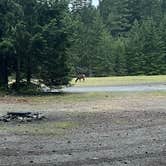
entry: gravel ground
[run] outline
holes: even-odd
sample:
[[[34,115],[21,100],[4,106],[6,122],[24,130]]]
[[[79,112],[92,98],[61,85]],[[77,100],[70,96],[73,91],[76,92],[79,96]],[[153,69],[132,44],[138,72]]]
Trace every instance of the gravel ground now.
[[[23,110],[43,111],[47,116],[50,123],[55,121],[59,122],[63,121],[74,122],[78,125],[70,129],[64,129],[65,131],[63,135],[48,136],[46,135],[32,135],[25,133],[20,134],[5,130],[0,130],[0,166],[54,166],[126,166],[166,166],[166,97],[161,95],[157,96],[144,97],[131,95],[124,97],[119,97],[112,99],[106,99],[95,101],[87,101],[63,103],[63,102],[58,103],[54,102],[39,104],[35,103],[24,98],[19,99],[11,98],[0,98],[0,110],[2,114],[8,111]]]

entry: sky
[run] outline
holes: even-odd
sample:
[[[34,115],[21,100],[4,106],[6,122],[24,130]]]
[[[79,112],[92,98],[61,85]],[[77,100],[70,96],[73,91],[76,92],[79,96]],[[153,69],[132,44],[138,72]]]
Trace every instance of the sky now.
[[[92,0],[92,4],[95,6],[99,5],[98,4],[98,0]]]

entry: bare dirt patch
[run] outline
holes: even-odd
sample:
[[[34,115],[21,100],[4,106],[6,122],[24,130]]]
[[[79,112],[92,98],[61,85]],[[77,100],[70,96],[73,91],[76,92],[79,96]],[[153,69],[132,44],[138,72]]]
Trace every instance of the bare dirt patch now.
[[[5,97],[0,97],[0,104],[4,103],[9,104],[15,103],[13,104],[20,103],[27,103],[28,101],[28,100],[22,97],[23,98],[19,97],[20,98],[15,97],[3,96]]]
[[[128,94],[111,96],[105,94],[104,97],[93,100],[72,101],[66,102],[62,100],[56,100],[52,99],[44,103],[36,100],[35,102],[29,98],[25,98],[26,102],[20,102],[18,103],[13,99],[7,102],[1,102],[0,107],[1,112],[26,110],[33,111],[41,111],[48,117],[49,121],[44,122],[44,126],[37,124],[26,124],[20,129],[18,124],[6,125],[4,130],[4,124],[0,124],[0,166],[16,166],[20,165],[33,166],[50,166],[54,165],[61,166],[108,166],[112,165],[119,166],[125,165],[134,166],[155,166],[166,165],[166,98],[165,94]],[[41,132],[29,132],[39,130]],[[49,134],[52,130],[53,134]]]

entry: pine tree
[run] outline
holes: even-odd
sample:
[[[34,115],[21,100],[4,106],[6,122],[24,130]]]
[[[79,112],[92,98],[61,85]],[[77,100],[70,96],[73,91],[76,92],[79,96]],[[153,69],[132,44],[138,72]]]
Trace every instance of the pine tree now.
[[[144,74],[142,67],[144,64],[143,58],[143,54],[142,49],[143,51],[143,46],[142,37],[140,29],[140,25],[138,21],[135,21],[133,26],[130,32],[128,39],[126,43],[126,55],[127,71],[128,75],[133,75]]]
[[[132,25],[136,22],[134,21],[139,21],[137,22],[141,21],[142,17],[141,11],[142,9],[142,1],[140,0],[130,0],[129,3],[128,8],[130,13],[129,20],[130,24],[132,24]]]
[[[166,1],[164,0],[162,0],[160,1],[161,5],[162,13],[165,14],[166,14]]]
[[[14,51],[14,47],[12,41],[11,41],[8,39],[4,39],[4,40],[0,42],[0,87],[4,88],[8,88],[8,81],[9,71],[9,67],[11,63],[11,62],[13,59]]]
[[[103,0],[100,4],[100,12],[103,17],[103,19],[111,33],[114,35],[112,36],[117,36],[124,33],[128,32],[130,30],[131,26],[129,18],[130,17],[129,4],[129,0]]]
[[[86,73],[87,75],[102,76],[112,74],[113,74],[113,68],[111,56],[112,56],[111,51],[111,45],[112,39],[105,26],[104,25],[99,13],[96,9],[90,8],[84,8],[82,10],[77,18],[77,29],[75,30],[74,37],[74,42],[72,46],[68,51],[69,55],[73,56],[72,57],[72,62],[74,62],[74,67],[75,73],[81,73],[79,72]]]
[[[121,75],[125,75],[127,74],[126,67],[126,58],[125,54],[126,56],[125,49],[125,45],[122,39],[120,38],[118,38],[116,42],[115,40],[113,51],[114,51],[115,61],[114,72],[115,70],[116,75],[121,76]]]
[[[162,55],[161,59],[162,63],[160,65],[160,73],[158,74],[166,74],[166,27],[165,29],[166,25],[166,14],[161,21],[159,28],[158,26],[159,30],[159,36],[161,41],[159,42],[162,42],[162,47],[163,45],[162,50]]]
[[[161,17],[161,8],[160,1],[158,0],[148,0],[144,1],[142,0],[141,9],[142,7],[141,14],[143,18],[144,19],[153,18],[154,20],[159,22]]]
[[[134,29],[133,29],[130,37],[130,41],[128,44],[127,53],[128,73],[133,75],[138,74],[144,74],[148,75],[159,74],[164,73],[165,59],[165,46],[161,36],[159,30],[156,25],[156,24],[153,19],[149,19],[149,20],[144,21],[142,25],[138,25],[138,23],[136,23]]]
[[[14,64],[11,63],[15,60],[14,54],[15,56],[15,49],[14,49],[12,36],[13,30],[18,21],[22,16],[22,11],[20,6],[13,0],[9,1],[4,0],[0,1],[0,86],[5,87],[5,88],[8,87],[8,83],[9,69],[13,68],[10,66]]]

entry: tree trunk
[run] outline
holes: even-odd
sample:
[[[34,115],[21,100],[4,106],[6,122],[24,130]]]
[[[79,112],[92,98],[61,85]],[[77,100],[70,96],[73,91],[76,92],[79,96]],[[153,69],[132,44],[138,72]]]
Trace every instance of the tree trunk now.
[[[0,60],[0,87],[1,87],[5,86],[3,85],[4,83],[3,70],[3,61],[1,57]]]
[[[8,65],[7,61],[8,63],[7,57],[3,56],[2,57],[0,60],[0,86],[3,88],[7,89],[8,87]]]
[[[18,89],[20,85],[20,72],[21,64],[20,55],[17,55],[16,66],[16,88]]]
[[[27,64],[27,84],[30,84],[32,75],[31,66],[31,62],[30,57],[28,57]]]
[[[9,58],[5,57],[4,62],[4,84],[5,88],[8,88],[8,59]]]

